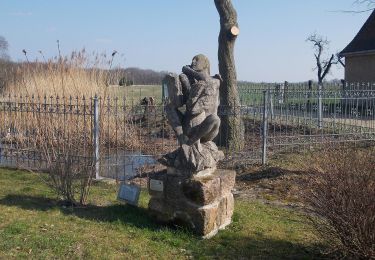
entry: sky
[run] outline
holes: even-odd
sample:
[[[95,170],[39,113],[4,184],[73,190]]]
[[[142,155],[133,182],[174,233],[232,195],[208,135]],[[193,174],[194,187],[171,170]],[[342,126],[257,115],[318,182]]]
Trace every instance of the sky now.
[[[114,66],[134,67],[179,73],[183,65],[190,63],[193,56],[200,53],[207,55],[211,62],[211,73],[215,75],[218,71],[217,57],[219,25],[219,18],[213,0],[63,0],[0,0],[0,34],[6,38],[9,43],[9,54],[14,61],[26,60],[21,50],[26,49],[30,59],[41,58],[38,50],[42,51],[46,57],[52,57],[58,54],[56,41],[59,40],[62,53],[68,55],[73,51],[84,48],[89,51],[112,53],[113,49],[122,54],[115,57]],[[232,0],[233,4],[237,11],[240,33],[235,46],[235,56],[238,79],[256,82],[298,82],[316,78],[315,64],[312,47],[305,39],[314,32],[320,34],[330,40],[330,48],[327,55],[341,51],[353,38],[371,13],[347,13],[342,10],[358,10],[364,7],[353,4],[354,0]],[[343,78],[344,74],[342,66],[335,66],[328,78]]]

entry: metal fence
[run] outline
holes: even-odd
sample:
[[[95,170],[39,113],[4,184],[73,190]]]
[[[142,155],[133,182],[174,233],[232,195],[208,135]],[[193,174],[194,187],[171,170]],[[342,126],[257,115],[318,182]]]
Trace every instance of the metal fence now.
[[[94,97],[90,98],[18,96],[8,96],[0,97],[0,165],[37,169],[44,169],[48,160],[48,152],[52,150],[61,153],[69,152],[75,156],[77,162],[94,163],[97,177],[101,176],[122,180],[131,178],[156,167],[156,157],[178,148],[174,133],[167,121],[163,104],[148,103],[140,97],[138,102],[128,102],[127,98],[107,97]],[[241,151],[231,150],[229,146],[220,148],[227,154],[223,164],[243,164],[266,163],[269,158],[282,152],[309,150],[312,146],[330,143],[373,143],[375,139],[375,89],[313,88],[308,86],[298,89],[285,89],[275,84],[269,87],[240,89],[241,106],[230,109],[223,107],[219,109],[219,115],[240,116],[244,122],[245,134],[244,147]],[[218,142],[228,137],[219,134]],[[234,110],[232,115],[227,113]]]
[[[13,166],[34,169],[45,169],[48,159],[45,155],[49,150],[55,153],[64,153],[69,150],[74,161],[87,162],[92,159],[92,152],[94,145],[92,132],[94,120],[94,98],[86,99],[85,97],[79,98],[68,97],[68,98],[31,96],[25,95],[16,96],[8,95],[0,98],[0,165],[7,166]]]

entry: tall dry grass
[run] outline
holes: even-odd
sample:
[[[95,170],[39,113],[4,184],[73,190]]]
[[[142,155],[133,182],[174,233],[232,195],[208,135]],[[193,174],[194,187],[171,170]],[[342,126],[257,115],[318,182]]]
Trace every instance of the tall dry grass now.
[[[92,146],[93,110],[93,97],[97,94],[99,102],[100,137],[102,146],[116,146],[122,149],[133,149],[144,142],[137,137],[137,126],[133,121],[132,115],[133,111],[123,108],[124,104],[115,104],[114,99],[109,97],[108,92],[109,85],[121,77],[120,70],[112,70],[112,64],[118,52],[114,51],[112,55],[88,53],[83,49],[66,56],[60,56],[46,60],[40,51],[44,61],[29,61],[28,54],[24,51],[26,62],[18,64],[13,72],[14,76],[7,84],[0,98],[0,142],[6,142],[24,149],[40,150],[44,140],[59,146],[60,142],[54,142],[59,139],[69,143],[73,146],[87,147],[88,153]],[[104,129],[108,129],[107,133]]]
[[[96,94],[102,97],[106,97],[108,86],[113,78],[120,78],[120,76],[116,77],[113,73],[118,73],[118,70],[111,70],[113,61],[117,52],[115,52],[111,55],[91,53],[87,53],[85,49],[73,52],[69,55],[56,57],[46,60],[43,55],[43,62],[37,61],[30,62],[26,51],[24,51],[26,62],[21,63],[17,68],[16,75],[17,80],[10,82],[5,89],[4,95],[18,93],[25,95],[44,96],[58,96],[62,97],[77,96],[81,97],[84,96],[90,97]]]

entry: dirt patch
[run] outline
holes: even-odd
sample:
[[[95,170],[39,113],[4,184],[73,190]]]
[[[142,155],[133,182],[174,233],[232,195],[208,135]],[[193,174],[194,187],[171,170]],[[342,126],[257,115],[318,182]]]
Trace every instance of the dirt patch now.
[[[236,198],[247,200],[255,200],[260,201],[266,204],[271,204],[291,208],[303,208],[303,204],[299,201],[299,190],[303,179],[307,177],[307,173],[303,171],[292,170],[280,167],[247,166],[242,168],[236,169],[237,173],[235,190],[233,192]],[[148,166],[142,167],[130,182],[140,186],[143,188],[147,188],[147,181],[150,174],[165,169],[164,166],[159,165],[157,166]]]
[[[243,169],[237,171],[236,185],[234,193],[237,198],[244,199],[260,200],[261,201],[268,204],[274,204],[291,208],[303,208],[303,205],[300,201],[298,195],[302,180],[308,175],[303,171],[294,171],[277,167],[266,167],[254,166]]]

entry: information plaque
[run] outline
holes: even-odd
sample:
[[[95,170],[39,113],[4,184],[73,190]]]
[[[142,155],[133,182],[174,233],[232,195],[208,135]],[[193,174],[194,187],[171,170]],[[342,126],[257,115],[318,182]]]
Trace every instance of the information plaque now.
[[[159,192],[163,192],[164,187],[163,186],[163,181],[159,180],[150,179],[150,190]]]
[[[126,184],[122,183],[119,189],[118,196],[118,200],[124,202],[125,202],[131,205],[137,206],[138,204],[139,197],[140,193],[140,189],[138,186]]]

